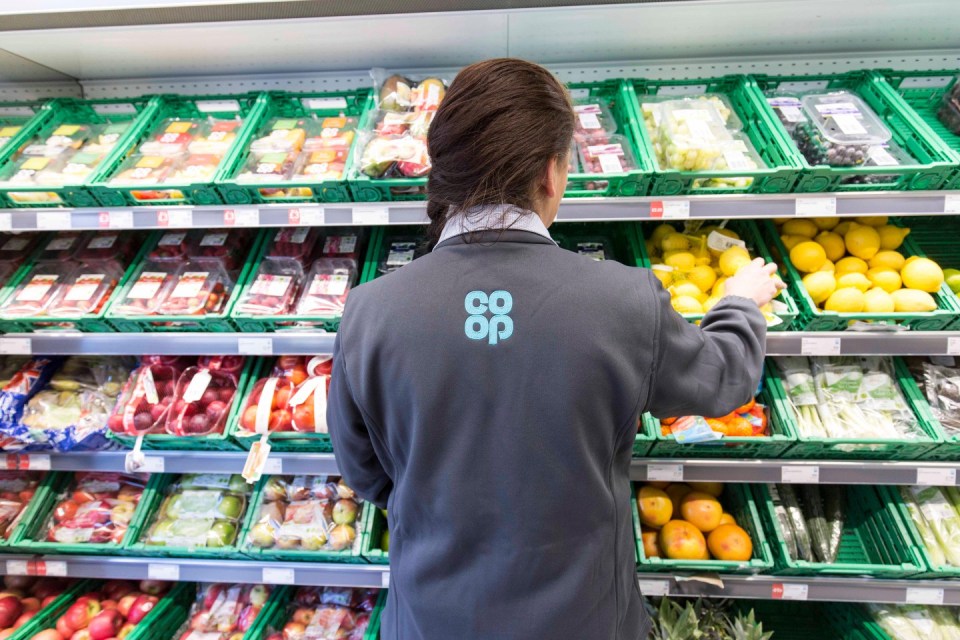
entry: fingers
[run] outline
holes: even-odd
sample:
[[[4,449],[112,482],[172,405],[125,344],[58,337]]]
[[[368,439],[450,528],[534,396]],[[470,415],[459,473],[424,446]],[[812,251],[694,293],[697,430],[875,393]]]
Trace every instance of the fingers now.
[[[766,264],[762,264],[762,271],[769,276],[771,276],[777,273],[777,265],[774,263],[768,263]]]

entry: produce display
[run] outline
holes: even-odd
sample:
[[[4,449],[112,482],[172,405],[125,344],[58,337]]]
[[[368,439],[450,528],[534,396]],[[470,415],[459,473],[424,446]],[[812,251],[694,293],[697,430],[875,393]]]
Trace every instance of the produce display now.
[[[879,604],[869,603],[866,608],[881,629],[893,640],[951,640],[960,637],[960,625],[955,608],[939,606]]]
[[[377,271],[379,275],[390,273],[413,261],[423,250],[421,246],[421,238],[411,236],[407,237],[394,237],[386,240],[384,249],[378,263]]]
[[[342,115],[330,117],[274,118],[266,122],[250,145],[244,168],[235,180],[240,183],[286,182],[314,184],[330,180],[342,180],[345,176],[346,164],[356,133],[357,117]],[[261,188],[259,192],[263,198],[307,198],[313,196],[313,190],[306,186],[293,186],[285,188]]]
[[[205,356],[197,358],[166,356],[143,356],[139,366],[132,372],[124,385],[115,409],[107,421],[108,428],[114,433],[131,437],[165,433],[170,435],[194,437],[223,432],[227,418],[234,402],[240,376],[245,360],[240,356]]]
[[[892,133],[867,104],[851,91],[836,91],[828,93],[815,93],[795,95],[779,93],[768,96],[767,100],[809,164],[836,167],[893,167],[916,162],[913,157],[892,138]],[[897,176],[870,175],[849,177],[843,183],[876,183],[888,181]]]
[[[839,485],[835,486],[772,484],[766,486],[770,494],[774,511],[784,537],[787,552],[792,559],[831,564],[837,562],[846,516],[845,507],[846,503],[845,488]]]
[[[179,640],[237,640],[249,630],[260,613],[272,591],[271,585],[261,585],[214,583],[199,584],[196,599],[191,608],[184,628],[179,635]]]
[[[915,486],[900,486],[899,490],[910,517],[920,536],[923,545],[934,568],[946,565],[960,567],[960,513],[957,508],[960,503],[960,491],[955,487]]]
[[[764,632],[763,624],[757,618],[752,609],[747,613],[731,611],[727,601],[702,599],[684,600],[662,597],[658,608],[654,607],[647,599],[643,602],[653,624],[648,640],[684,640],[692,638],[708,638],[716,640],[768,640],[775,635],[771,632]]]
[[[722,224],[692,228],[681,233],[674,225],[665,223],[655,227],[645,241],[645,248],[654,274],[671,295],[671,304],[679,314],[700,315],[709,311],[723,297],[725,279],[734,275],[756,256],[739,234]],[[784,304],[778,299],[761,308],[769,328],[783,322],[774,314],[784,309]]]
[[[847,357],[818,358],[790,357],[774,358],[787,395],[787,407],[794,415],[800,436],[839,439],[884,440],[912,440],[928,437],[907,402],[894,374],[893,363],[889,357]]]
[[[111,313],[132,316],[196,316],[215,315],[223,312],[235,283],[224,267],[216,262],[194,259],[185,261],[148,260],[143,263],[119,298],[111,307]]]
[[[661,432],[663,436],[673,436],[677,442],[685,443],[706,442],[720,439],[724,437],[761,437],[770,435],[768,410],[764,405],[757,403],[755,398],[724,416],[716,417],[689,416],[660,418]]]
[[[359,497],[340,478],[320,476],[271,476],[262,489],[262,501],[258,518],[250,529],[249,544],[255,548],[306,551],[347,551],[360,544],[357,530],[363,504]]]
[[[58,495],[51,511],[46,517],[45,523],[37,530],[34,540],[69,544],[88,543],[99,544],[112,543],[118,545],[123,542],[146,485],[147,476],[141,476],[102,472],[76,472]]]
[[[173,118],[164,120],[151,133],[148,139],[144,142],[126,159],[117,172],[109,181],[110,186],[137,187],[130,194],[138,201],[176,201],[185,199],[184,191],[176,188],[164,189],[163,185],[168,183],[176,185],[211,182],[222,159],[234,141],[242,122],[240,118],[230,119],[206,118]]]
[[[29,640],[108,640],[112,638],[123,638],[139,626],[168,590],[170,583],[145,580],[138,583],[130,581],[113,580],[105,582],[100,588],[86,593],[77,598],[57,620],[54,628],[41,631]]]
[[[327,394],[329,387],[333,359],[329,356],[280,356],[267,376],[257,381],[245,399],[239,421],[237,435],[249,436],[271,432],[327,433],[326,416]]]
[[[38,578],[22,576],[4,576],[2,593],[0,591],[0,640],[5,640],[30,620],[42,609],[48,606],[70,586],[70,582],[59,578]]]
[[[214,263],[219,265],[233,277],[237,275],[243,264],[255,234],[250,229],[221,229],[209,230],[199,229],[187,231],[180,230],[167,232],[158,239],[156,245],[147,256],[150,261],[180,263],[189,260],[197,264]]]
[[[172,482],[165,490],[165,497],[150,526],[140,541],[150,547],[169,547],[218,549],[233,546],[237,539],[250,497],[250,487],[240,475],[208,474],[184,474]]]
[[[128,122],[99,124],[62,123],[45,137],[35,137],[29,142],[0,169],[0,188],[11,189],[18,187],[57,187],[82,184],[91,175],[119,141],[132,123]],[[22,204],[56,204],[63,201],[55,192],[29,191],[8,191],[7,196],[14,202]]]
[[[28,504],[35,494],[42,478],[42,474],[38,472],[0,472],[0,539],[9,540],[13,531],[21,521]],[[5,628],[10,626],[0,624],[0,628]]]
[[[942,103],[937,114],[939,120],[954,134],[960,135],[960,83],[954,82],[951,88],[942,96]]]
[[[282,629],[271,629],[264,640],[363,640],[379,597],[379,590],[336,587],[299,587],[289,605]]]
[[[446,92],[445,82],[438,78],[426,78],[417,82],[403,76],[395,75],[389,77],[382,83],[379,94],[379,111],[370,116],[374,129],[363,134],[360,143],[363,147],[360,163],[360,172],[372,178],[409,178],[427,176],[431,167],[426,142],[427,131],[435,113]]]
[[[741,130],[742,125],[725,96],[718,94],[705,94],[676,100],[664,100],[655,96],[640,96],[641,109],[658,166],[662,170],[693,171],[730,171],[743,170],[752,171],[765,166],[750,140]],[[753,183],[753,177],[745,177],[697,179],[694,183],[694,189],[745,189]]]
[[[923,392],[929,404],[933,415],[950,437],[960,435],[960,368],[953,357],[948,356],[928,359],[917,357],[907,359],[909,369]]]
[[[0,263],[7,263],[20,264],[27,258],[36,247],[41,237],[36,234],[12,234],[0,233]]]
[[[916,313],[933,311],[939,307],[933,294],[939,291],[945,280],[944,271],[932,259],[914,256],[906,257],[898,250],[911,230],[889,224],[886,216],[870,216],[842,222],[835,218],[796,219],[785,221],[777,227],[783,246],[789,253],[790,263],[803,274],[802,285],[819,309],[839,313]]]
[[[677,560],[719,560],[747,562],[753,557],[753,542],[749,533],[738,524],[733,516],[725,511],[721,500],[724,487],[719,483],[647,483],[640,486],[635,495],[639,514],[644,558],[662,557]]]

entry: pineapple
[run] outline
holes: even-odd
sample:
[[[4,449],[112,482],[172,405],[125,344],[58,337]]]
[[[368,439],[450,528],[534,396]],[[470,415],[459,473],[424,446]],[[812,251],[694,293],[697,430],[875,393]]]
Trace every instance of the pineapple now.
[[[729,626],[730,636],[733,640],[768,640],[773,636],[773,632],[768,632],[764,633],[762,623],[756,622],[754,612],[752,608],[746,617],[740,612]]]

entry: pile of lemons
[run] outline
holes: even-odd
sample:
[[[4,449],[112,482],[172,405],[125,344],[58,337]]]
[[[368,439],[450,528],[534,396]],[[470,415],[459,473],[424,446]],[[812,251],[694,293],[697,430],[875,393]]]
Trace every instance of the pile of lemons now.
[[[944,273],[938,264],[930,259],[913,256],[907,258],[898,250],[911,230],[888,224],[887,216],[869,216],[843,221],[837,218],[790,219],[777,221],[780,237],[795,268],[804,274],[802,284],[814,302],[823,310],[846,313],[930,312],[938,307],[932,294],[939,290],[944,281]]]
[[[681,314],[704,314],[712,308],[724,294],[724,284],[727,278],[736,274],[738,270],[751,261],[752,257],[737,233],[721,226],[705,226],[693,232],[682,233],[672,225],[664,223],[655,228],[645,241],[645,247],[651,262],[653,272],[670,294],[672,306]],[[715,249],[708,242],[712,232],[738,242],[733,246]],[[771,308],[768,304],[763,310],[770,320]]]

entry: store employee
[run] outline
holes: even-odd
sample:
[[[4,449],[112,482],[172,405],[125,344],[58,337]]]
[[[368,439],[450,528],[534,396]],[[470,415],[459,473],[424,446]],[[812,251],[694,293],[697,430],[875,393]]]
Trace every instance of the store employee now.
[[[724,415],[750,398],[758,385],[764,356],[765,320],[758,308],[774,297],[783,283],[771,278],[776,266],[754,261],[725,283],[726,296],[706,315],[700,327],[689,324],[671,308],[670,297],[650,271],[592,259],[558,248],[548,233],[565,189],[575,116],[566,89],[544,68],[516,59],[496,59],[468,66],[454,80],[430,127],[429,234],[436,245],[431,253],[351,292],[337,338],[328,412],[328,425],[343,478],[360,496],[389,511],[391,582],[381,627],[384,640],[561,639],[592,640],[644,639],[650,624],[637,586],[629,466],[640,413]]]

